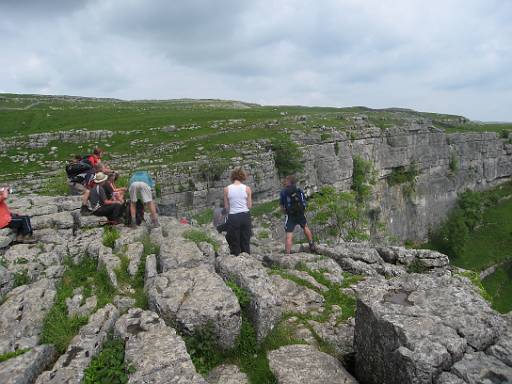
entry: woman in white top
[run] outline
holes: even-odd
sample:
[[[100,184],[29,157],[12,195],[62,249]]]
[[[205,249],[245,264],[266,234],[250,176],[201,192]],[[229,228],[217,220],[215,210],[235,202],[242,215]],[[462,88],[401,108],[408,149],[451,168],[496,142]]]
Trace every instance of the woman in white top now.
[[[224,188],[224,207],[229,213],[227,223],[227,230],[226,239],[230,248],[230,253],[236,256],[243,252],[250,253],[250,239],[252,231],[251,217],[249,211],[252,207],[252,193],[251,188],[242,183],[248,178],[245,172],[242,168],[237,168],[231,172],[231,177],[232,184]]]

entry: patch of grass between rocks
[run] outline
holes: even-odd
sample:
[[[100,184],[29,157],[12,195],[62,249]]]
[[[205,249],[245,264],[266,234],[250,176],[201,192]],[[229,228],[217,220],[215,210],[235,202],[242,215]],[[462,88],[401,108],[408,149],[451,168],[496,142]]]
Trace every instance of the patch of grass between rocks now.
[[[20,349],[13,352],[9,352],[0,355],[0,363],[1,363],[10,359],[21,355],[25,353],[31,349]]]
[[[220,246],[218,242],[203,231],[195,229],[191,229],[184,232],[183,233],[183,238],[194,242],[197,244],[202,242],[206,242],[212,245],[214,249],[216,252],[218,251]]]

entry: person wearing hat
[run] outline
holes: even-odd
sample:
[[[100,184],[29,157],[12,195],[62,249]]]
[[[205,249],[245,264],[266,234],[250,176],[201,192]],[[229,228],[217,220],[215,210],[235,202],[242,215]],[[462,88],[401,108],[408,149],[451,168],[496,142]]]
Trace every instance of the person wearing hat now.
[[[93,187],[90,189],[88,199],[89,204],[92,214],[96,216],[104,216],[113,224],[119,224],[123,211],[123,205],[116,201],[108,198],[107,197],[104,186],[108,179],[108,176],[102,172],[97,172],[95,176]]]

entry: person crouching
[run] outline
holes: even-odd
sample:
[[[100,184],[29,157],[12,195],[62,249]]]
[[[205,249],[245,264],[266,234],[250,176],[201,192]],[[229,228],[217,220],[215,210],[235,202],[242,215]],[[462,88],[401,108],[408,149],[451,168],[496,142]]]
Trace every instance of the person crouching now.
[[[108,179],[107,175],[101,172],[97,172],[95,178],[93,187],[89,190],[88,200],[92,214],[96,216],[105,216],[111,224],[119,224],[121,217],[123,214],[123,205],[115,200],[109,199],[107,197],[104,186]]]

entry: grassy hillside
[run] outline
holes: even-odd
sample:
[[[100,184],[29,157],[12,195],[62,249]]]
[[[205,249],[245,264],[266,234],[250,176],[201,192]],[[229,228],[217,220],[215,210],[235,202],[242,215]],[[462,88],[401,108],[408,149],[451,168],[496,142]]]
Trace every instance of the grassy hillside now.
[[[211,100],[168,100],[130,101],[60,96],[0,94],[0,139],[31,134],[83,129],[90,130],[108,130],[114,132],[111,138],[95,142],[75,143],[50,142],[47,147],[31,149],[21,146],[4,151],[0,156],[3,165],[0,171],[0,180],[16,179],[31,173],[45,171],[53,168],[73,154],[89,152],[96,145],[104,147],[112,157],[126,156],[133,160],[150,159],[155,166],[194,160],[199,156],[229,158],[254,148],[254,141],[282,139],[295,131],[309,132],[319,131],[327,137],[332,129],[343,131],[355,129],[353,117],[360,115],[367,115],[369,123],[382,129],[394,126],[400,126],[418,118],[432,119],[434,125],[449,130],[460,130],[466,126],[472,130],[495,130],[512,129],[512,124],[503,126],[470,124],[461,116],[424,113],[403,109],[394,109],[373,110],[365,107],[333,108],[290,106],[263,106],[235,101]]]

